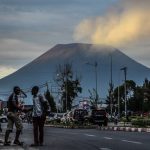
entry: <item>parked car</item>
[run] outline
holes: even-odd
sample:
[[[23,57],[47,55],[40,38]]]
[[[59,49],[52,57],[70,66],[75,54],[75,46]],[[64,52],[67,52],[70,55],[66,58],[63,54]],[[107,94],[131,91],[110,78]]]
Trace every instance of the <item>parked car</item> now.
[[[53,113],[49,113],[48,117],[47,115],[46,118],[46,122],[49,122],[54,120],[54,118],[55,114]]]
[[[65,123],[67,120],[67,113],[64,113],[61,119],[61,122]]]
[[[107,114],[105,109],[98,109],[100,110],[95,109],[93,110],[92,110],[90,119],[93,124],[97,124],[101,126],[103,126],[101,125],[107,126],[108,122],[108,119]]]
[[[7,116],[3,115],[0,116],[0,121],[1,123],[5,123],[9,121],[8,120]]]
[[[53,118],[55,119],[53,120],[59,123],[61,122],[61,118],[63,117],[63,113],[55,113]]]
[[[85,119],[85,118],[88,114],[88,111],[84,109],[75,109],[73,115],[73,119],[76,121],[82,122],[83,123]]]
[[[75,111],[69,111],[66,116],[67,121],[70,121],[68,122],[73,121],[73,112]]]

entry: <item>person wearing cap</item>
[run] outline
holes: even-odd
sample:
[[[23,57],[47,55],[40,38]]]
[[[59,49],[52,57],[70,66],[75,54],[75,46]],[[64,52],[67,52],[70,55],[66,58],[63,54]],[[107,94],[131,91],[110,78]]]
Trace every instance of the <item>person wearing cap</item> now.
[[[23,126],[18,114],[19,111],[23,111],[23,106],[19,104],[20,99],[19,99],[21,96],[20,97],[21,93],[24,98],[28,96],[21,90],[19,86],[15,86],[13,90],[13,93],[9,96],[7,104],[8,110],[8,115],[7,113],[8,121],[7,128],[5,133],[4,146],[9,146],[11,143],[12,142],[8,141],[9,137],[9,134],[12,132],[14,124],[15,124],[16,128],[16,134],[14,142],[14,144],[18,145],[22,145],[23,143],[19,141],[19,137],[21,132],[23,128]]]

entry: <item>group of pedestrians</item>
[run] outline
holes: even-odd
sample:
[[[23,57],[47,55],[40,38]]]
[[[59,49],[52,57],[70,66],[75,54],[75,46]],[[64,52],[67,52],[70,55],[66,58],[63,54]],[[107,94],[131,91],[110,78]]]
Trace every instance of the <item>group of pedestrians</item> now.
[[[22,103],[20,102],[20,98],[23,97],[27,97],[27,95],[22,91],[20,87],[16,86],[15,86],[13,90],[13,93],[9,96],[7,104],[8,109],[8,113],[7,115],[8,121],[7,128],[5,133],[4,146],[9,146],[11,145],[11,141],[9,141],[9,136],[13,129],[14,123],[16,127],[16,133],[14,141],[14,144],[19,145],[23,145],[23,142],[20,141],[19,138],[23,128],[23,125],[21,119],[20,120],[19,115],[21,112],[25,112],[32,111],[33,127],[34,142],[30,145],[33,146],[41,146],[43,145],[44,137],[44,124],[46,117],[45,113],[44,112],[44,106],[47,103],[44,97],[40,94],[39,93],[39,88],[38,86],[34,86],[31,91],[33,104],[33,108],[27,110],[27,109],[23,107]]]

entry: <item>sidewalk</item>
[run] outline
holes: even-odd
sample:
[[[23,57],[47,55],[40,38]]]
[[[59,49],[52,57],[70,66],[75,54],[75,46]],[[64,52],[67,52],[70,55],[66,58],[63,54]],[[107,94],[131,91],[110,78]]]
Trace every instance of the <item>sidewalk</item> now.
[[[13,140],[10,138],[11,142],[12,140],[11,146],[3,146],[4,138],[4,132],[0,132],[0,150],[39,150],[39,148],[33,147],[31,147],[25,143],[23,146],[18,146],[13,144]]]

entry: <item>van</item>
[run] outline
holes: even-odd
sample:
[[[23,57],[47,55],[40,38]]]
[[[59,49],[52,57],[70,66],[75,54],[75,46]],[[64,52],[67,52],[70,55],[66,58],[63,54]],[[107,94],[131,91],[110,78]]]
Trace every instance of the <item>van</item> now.
[[[105,109],[101,109],[97,110],[98,109],[93,109],[91,113],[91,122],[94,124],[98,124],[96,125],[103,126],[101,125],[107,126],[108,122],[108,119],[107,114]]]

